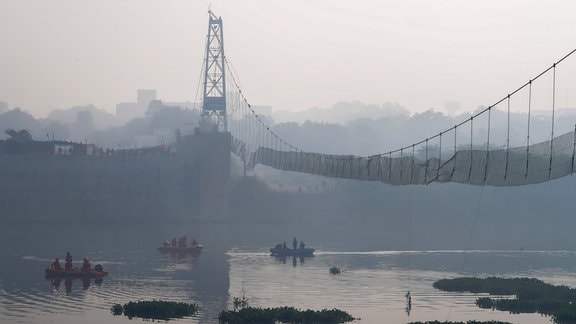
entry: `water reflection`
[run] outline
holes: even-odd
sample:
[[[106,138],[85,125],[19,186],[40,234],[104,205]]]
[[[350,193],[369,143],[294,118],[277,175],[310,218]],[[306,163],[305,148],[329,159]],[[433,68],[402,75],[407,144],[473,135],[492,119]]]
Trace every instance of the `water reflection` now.
[[[440,279],[464,276],[476,276],[483,277],[491,275],[524,276],[526,272],[518,272],[514,262],[520,259],[539,269],[531,274],[544,280],[552,278],[557,281],[560,273],[557,265],[562,264],[569,259],[573,259],[574,253],[510,251],[396,251],[350,252],[323,251],[319,246],[319,252],[311,262],[289,266],[291,258],[284,259],[273,259],[260,253],[236,251],[230,253],[231,296],[244,296],[261,307],[275,307],[286,305],[304,309],[340,308],[367,323],[387,322],[394,323],[405,323],[415,321],[449,320],[453,321],[486,320],[495,320],[536,324],[550,323],[550,319],[536,314],[510,314],[506,312],[481,310],[475,304],[475,299],[485,295],[470,293],[446,293],[432,287],[433,282]],[[326,270],[336,265],[345,269],[341,275],[333,276]]]
[[[370,251],[362,239],[343,242],[329,238],[316,237],[308,232],[310,227],[295,228],[258,224],[231,225],[216,223],[210,224],[114,225],[94,224],[89,232],[82,226],[56,224],[0,226],[0,257],[3,261],[0,271],[0,322],[38,323],[51,322],[63,324],[90,323],[138,323],[137,319],[131,320],[112,316],[109,309],[113,304],[139,300],[163,300],[197,303],[201,310],[197,316],[185,321],[195,323],[213,323],[220,311],[230,308],[234,297],[246,296],[254,307],[290,306],[307,309],[339,308],[361,318],[363,323],[376,323],[387,317],[393,323],[416,321],[445,320],[448,313],[451,320],[493,319],[534,324],[549,323],[549,319],[538,316],[527,318],[520,316],[480,310],[473,304],[478,295],[445,293],[433,289],[432,282],[446,277],[500,275],[536,277],[552,284],[576,285],[573,278],[576,272],[575,253],[568,251]],[[69,250],[74,255],[88,255],[97,263],[104,264],[109,274],[103,281],[89,280],[45,279],[43,271],[56,255]],[[270,257],[268,248],[282,236],[292,237],[294,233],[315,239],[310,242],[318,250],[314,257]],[[205,246],[201,254],[159,253],[156,244],[174,233],[189,232],[192,225],[198,240]],[[327,270],[334,265],[344,270],[342,275],[332,276]],[[53,236],[54,232],[66,232],[66,236],[60,239]]]
[[[208,323],[213,322],[219,311],[227,309],[229,280],[228,274],[229,266],[225,253],[228,244],[225,226],[210,224],[200,227],[194,225],[201,233],[196,237],[204,243],[206,250],[203,254],[187,253],[163,254],[158,252],[156,243],[173,233],[183,231],[189,224],[154,225],[146,224],[92,224],[88,232],[84,225],[56,224],[12,225],[0,226],[0,257],[3,261],[0,271],[0,323],[32,323],[57,322],[62,324],[83,323],[132,323],[126,319],[110,318],[110,307],[115,303],[123,304],[131,301],[155,299],[196,303],[201,307],[201,311],[191,322]],[[88,255],[94,263],[103,264],[109,274],[104,280],[76,278],[45,278],[44,270],[53,260],[53,255],[60,255],[68,250],[73,255]],[[55,232],[67,234],[63,236],[53,236]],[[79,322],[75,314],[84,315]]]
[[[305,259],[307,258],[311,258],[314,256],[307,256],[309,257],[301,256],[271,256],[276,259],[277,262],[284,264],[286,264],[288,260],[291,260],[292,265],[295,267],[299,264],[302,265],[305,263]]]
[[[174,260],[178,261],[181,260],[186,260],[197,261],[200,257],[202,253],[200,252],[187,252],[167,251],[158,251],[159,254],[164,257]]]
[[[81,282],[82,290],[87,290],[93,282],[97,286],[101,286],[103,282],[103,278],[74,278],[66,277],[68,278],[45,276],[46,280],[51,282],[52,287],[55,291],[60,292],[61,290],[61,284],[63,280],[66,294],[71,294],[73,287],[73,282]]]

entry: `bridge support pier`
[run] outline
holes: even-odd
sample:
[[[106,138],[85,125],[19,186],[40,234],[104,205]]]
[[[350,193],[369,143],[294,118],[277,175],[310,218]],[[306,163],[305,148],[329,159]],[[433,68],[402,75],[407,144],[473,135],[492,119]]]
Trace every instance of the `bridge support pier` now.
[[[197,195],[197,197],[190,197],[198,202],[191,218],[204,221],[220,221],[228,219],[229,215],[231,175],[231,155],[230,151],[231,141],[231,137],[229,132],[212,132],[200,133],[188,136],[182,138],[178,146],[178,155],[189,161],[187,168],[191,168],[191,173],[195,175],[186,181],[193,181],[191,195]]]

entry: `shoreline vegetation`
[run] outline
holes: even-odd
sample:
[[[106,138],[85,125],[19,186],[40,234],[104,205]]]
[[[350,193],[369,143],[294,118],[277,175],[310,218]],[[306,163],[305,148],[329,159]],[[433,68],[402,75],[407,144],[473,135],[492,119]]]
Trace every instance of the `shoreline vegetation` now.
[[[434,282],[433,287],[444,291],[457,292],[487,293],[493,297],[481,297],[476,300],[476,304],[479,308],[506,311],[517,314],[522,313],[538,313],[550,317],[554,323],[576,323],[576,289],[561,285],[557,286],[545,283],[535,278],[506,278],[492,277],[484,278],[464,277],[452,279],[442,279]],[[510,296],[509,298],[503,296]]]

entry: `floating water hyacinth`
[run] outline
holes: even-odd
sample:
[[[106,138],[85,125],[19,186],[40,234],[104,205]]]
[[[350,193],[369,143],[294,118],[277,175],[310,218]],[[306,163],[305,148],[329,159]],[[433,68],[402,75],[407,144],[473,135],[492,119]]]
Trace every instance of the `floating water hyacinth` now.
[[[194,315],[198,310],[198,306],[195,304],[191,304],[154,300],[152,301],[146,301],[130,302],[124,305],[114,304],[111,309],[112,315],[119,315],[123,314],[131,319],[134,317],[138,317],[146,319],[150,319],[167,320],[175,318],[181,318]]]

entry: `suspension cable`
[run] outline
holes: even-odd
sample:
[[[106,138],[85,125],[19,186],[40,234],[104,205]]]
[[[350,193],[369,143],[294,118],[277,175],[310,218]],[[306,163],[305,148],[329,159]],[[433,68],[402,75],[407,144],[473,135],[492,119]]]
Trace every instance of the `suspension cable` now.
[[[506,182],[508,175],[509,158],[510,142],[510,93],[507,98],[507,131],[506,148],[505,169],[504,180],[506,184]]]
[[[488,171],[489,156],[490,148],[490,138],[491,118],[491,109],[489,109],[488,112],[487,132],[487,136],[486,153],[486,160],[484,174],[484,178],[483,182],[486,183]]]
[[[555,109],[555,105],[556,83],[556,62],[553,66],[553,79],[552,100],[552,118],[551,131],[550,152],[549,167],[549,171],[548,178],[550,178],[551,177],[552,167],[553,151],[554,133]]]
[[[529,164],[530,140],[530,133],[531,113],[532,89],[532,80],[530,80],[529,83],[529,90],[528,107],[528,111],[527,130],[527,134],[526,155],[526,161],[525,174],[525,178],[529,177],[528,176]]]
[[[573,149],[572,156],[571,161],[572,159],[571,168],[571,174],[575,173],[574,172],[574,166],[576,150],[576,124],[575,126],[574,132],[573,145]]]
[[[468,182],[470,182],[470,180],[472,172],[473,152],[473,121],[474,117],[471,117],[470,120],[470,160],[468,176]]]
[[[439,135],[439,146],[438,159],[438,163],[436,176],[436,180],[438,180],[440,175],[441,162],[442,158],[442,131]]]

